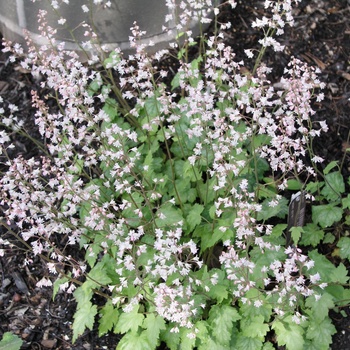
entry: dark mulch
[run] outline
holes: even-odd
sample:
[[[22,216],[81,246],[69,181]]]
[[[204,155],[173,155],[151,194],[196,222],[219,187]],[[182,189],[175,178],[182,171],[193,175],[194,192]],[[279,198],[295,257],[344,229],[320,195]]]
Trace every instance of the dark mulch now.
[[[315,106],[317,118],[327,120],[330,131],[315,141],[315,152],[326,158],[326,164],[334,159],[341,164],[344,176],[350,176],[350,155],[345,150],[350,147],[349,133],[350,125],[349,103],[350,93],[350,70],[349,66],[350,40],[350,2],[346,0],[310,0],[301,2],[296,12],[296,25],[283,36],[282,43],[288,46],[285,53],[268,52],[267,58],[268,64],[274,67],[276,78],[280,75],[290,57],[295,56],[321,69],[321,81],[326,81],[325,100]],[[26,258],[32,258],[31,254],[25,251],[19,241],[2,227],[0,233],[1,237],[10,239],[14,244],[0,260],[0,336],[7,330],[17,334],[26,342],[22,349],[114,349],[119,339],[117,335],[109,335],[98,339],[97,330],[89,330],[72,345],[71,340],[72,334],[71,327],[76,304],[71,295],[60,293],[53,302],[51,295],[51,290],[39,289],[35,287],[36,282],[47,273],[43,261],[36,257],[30,267],[23,264]],[[33,125],[33,110],[31,106],[31,88],[40,91],[39,83],[33,79],[29,72],[24,71],[16,64],[9,63],[5,54],[0,53],[0,94],[6,103],[13,103],[20,107],[19,115],[26,121],[26,128],[35,137],[39,137]],[[232,27],[226,34],[224,40],[234,48],[238,58],[244,58],[243,49],[256,47],[258,38],[250,27],[251,22],[257,14],[263,14],[263,1],[240,0],[235,12],[227,8],[221,19],[232,23]],[[350,348],[350,309],[345,307],[344,312],[349,317],[344,317],[334,311],[330,313],[338,332],[333,338],[332,349],[345,350]],[[39,151],[25,139],[17,138],[16,142],[23,154],[31,157]]]

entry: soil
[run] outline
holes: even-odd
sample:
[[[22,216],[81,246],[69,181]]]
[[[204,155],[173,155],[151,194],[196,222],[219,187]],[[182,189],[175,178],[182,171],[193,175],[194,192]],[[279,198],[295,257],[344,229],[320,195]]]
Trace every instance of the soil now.
[[[346,151],[350,146],[350,118],[349,109],[350,87],[350,0],[310,0],[301,2],[296,10],[295,16],[296,22],[294,27],[287,30],[280,42],[288,48],[282,53],[267,52],[267,64],[273,67],[277,78],[292,55],[319,68],[321,72],[320,78],[327,84],[325,91],[325,100],[315,105],[317,119],[327,121],[330,130],[315,141],[315,152],[326,159],[325,165],[333,160],[338,161],[346,178],[350,176],[350,154]],[[52,289],[38,289],[34,284],[47,273],[44,264],[38,257],[30,266],[25,266],[25,259],[32,259],[31,254],[25,250],[21,242],[3,228],[0,228],[1,238],[12,240],[13,245],[0,260],[0,339],[4,332],[9,331],[19,335],[24,341],[23,349],[74,349],[78,350],[115,349],[119,336],[107,334],[99,339],[97,329],[88,330],[73,345],[71,327],[76,304],[71,295],[61,293],[52,301]],[[0,94],[6,103],[16,104],[20,109],[18,113],[26,123],[26,127],[33,137],[39,137],[32,123],[34,112],[31,106],[31,89],[40,91],[40,87],[28,71],[21,69],[19,65],[10,63],[5,53],[0,53]],[[234,11],[227,7],[219,20],[232,22],[232,28],[226,32],[223,40],[233,47],[239,58],[244,58],[244,49],[257,47],[258,35],[251,29],[250,24],[257,14],[262,14],[264,10],[263,1],[241,0]],[[350,348],[350,309],[345,307],[341,314],[334,311],[330,314],[338,331],[333,338],[332,349],[345,350]],[[18,138],[15,142],[26,156],[32,156],[39,151],[24,139]],[[71,254],[78,254],[72,250]]]

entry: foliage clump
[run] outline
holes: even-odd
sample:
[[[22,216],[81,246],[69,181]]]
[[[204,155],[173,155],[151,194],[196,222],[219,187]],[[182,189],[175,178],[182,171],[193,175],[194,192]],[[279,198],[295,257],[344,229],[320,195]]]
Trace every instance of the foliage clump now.
[[[266,16],[254,21],[253,28],[261,29],[264,34],[259,52],[248,48],[245,52],[253,70],[247,73],[231,47],[224,45],[222,30],[229,28],[230,24],[219,23],[217,17],[224,6],[237,7],[234,0],[216,6],[210,1],[186,1],[178,28],[182,44],[178,44],[178,69],[169,86],[166,82],[170,73],[156,67],[169,53],[166,49],[150,57],[144,45],[137,44],[142,34],[136,23],[132,29],[131,44],[135,51],[129,58],[117,49],[107,54],[91,32],[89,42],[81,44],[84,50],[95,49],[86,65],[54,39],[55,31],[46,24],[44,10],[39,13],[39,23],[50,44],[36,49],[33,45],[21,61],[22,66],[43,79],[40,86],[52,92],[44,98],[33,91],[32,100],[36,109],[35,121],[44,142],[35,141],[40,151],[38,156],[28,159],[23,155],[11,159],[8,151],[14,134],[25,132],[11,105],[2,117],[1,152],[7,159],[0,183],[0,192],[8,229],[16,225],[22,238],[32,248],[32,254],[46,261],[50,277],[44,277],[37,283],[38,287],[53,285],[54,293],[72,293],[78,302],[73,325],[73,341],[97,321],[100,335],[110,332],[124,334],[116,349],[155,349],[162,341],[171,349],[232,349],[273,349],[273,340],[291,350],[308,348],[327,349],[335,330],[328,317],[328,310],[349,297],[347,272],[344,263],[335,266],[314,248],[329,235],[324,230],[343,218],[344,209],[349,208],[348,198],[341,199],[346,187],[339,171],[329,167],[324,170],[324,182],[319,182],[317,164],[323,160],[312,152],[312,139],[328,129],[324,121],[318,121],[312,106],[312,99],[322,100],[323,94],[315,92],[324,85],[317,77],[317,70],[292,56],[277,87],[268,79],[272,69],[264,63],[265,50],[284,50],[274,36],[282,35],[284,26],[293,24],[292,4],[300,1],[265,1]],[[312,222],[302,227],[287,227],[290,192],[299,190],[312,204]],[[203,35],[197,43],[185,26],[193,15],[209,13],[213,11],[217,32],[208,38]],[[340,258],[349,259],[349,238],[339,240]],[[65,252],[68,245],[84,252],[85,257],[79,261]],[[188,61],[188,49],[198,44],[201,49],[196,57]],[[95,305],[93,297],[96,293],[106,299],[103,305]],[[293,245],[287,246],[285,235],[290,228]],[[57,237],[63,237],[67,247],[55,246]],[[21,48],[16,45],[5,49],[22,55]],[[178,6],[170,0],[168,6]],[[52,108],[52,98],[58,103]],[[102,68],[95,68],[98,61]]]

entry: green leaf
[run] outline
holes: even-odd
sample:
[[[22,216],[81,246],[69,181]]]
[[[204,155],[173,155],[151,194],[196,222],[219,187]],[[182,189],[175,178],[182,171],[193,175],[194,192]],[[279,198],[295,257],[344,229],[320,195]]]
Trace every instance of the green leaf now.
[[[325,290],[328,293],[334,298],[334,302],[337,306],[342,307],[348,306],[349,302],[348,301],[350,298],[350,290],[340,285],[331,284],[326,287]]]
[[[262,268],[268,266],[275,261],[283,261],[286,256],[283,249],[278,250],[274,250],[266,249],[262,255],[261,247],[255,247],[250,251],[251,260],[256,264],[253,270],[253,274],[251,275],[251,279],[255,281],[259,287],[263,288],[264,286],[263,278],[267,278],[267,273],[262,273]],[[258,298],[259,296],[254,294],[254,297],[250,294],[254,292],[249,292],[250,298]],[[260,308],[256,308],[258,313]]]
[[[209,342],[213,341],[211,337],[209,336],[208,323],[205,321],[200,320],[202,321],[196,321],[195,327],[197,330],[196,336],[197,342],[198,343],[199,343],[198,349],[206,349]]]
[[[340,248],[339,253],[339,254],[342,259],[346,259],[350,260],[350,238],[348,237],[341,237],[336,246]]]
[[[59,278],[54,282],[53,287],[53,294],[52,299],[54,300],[60,288],[60,286],[69,281],[69,278],[67,277],[61,277],[63,278]]]
[[[85,303],[89,303],[91,298],[93,294],[93,293],[90,282],[89,281],[85,281],[80,287],[76,288],[76,289],[73,294],[78,304],[78,308]]]
[[[193,332],[192,330],[188,329],[183,327],[183,328],[180,329],[181,347],[179,348],[182,350],[191,350],[194,348],[195,344],[195,340],[193,337],[189,337],[189,334]]]
[[[333,169],[338,166],[338,162],[336,161],[331,161],[325,168],[323,171],[324,175],[326,175]]]
[[[139,327],[143,325],[144,315],[140,313],[138,313],[138,306],[135,306],[131,312],[124,312],[120,315],[114,331],[117,333],[126,333],[130,331],[134,332],[135,333],[137,332]]]
[[[170,227],[184,220],[181,210],[178,209],[171,204],[169,203],[165,203],[167,204],[162,205],[158,211],[157,212],[158,219],[155,219],[156,224],[159,228],[163,228],[168,226]]]
[[[278,225],[274,225],[274,227],[272,229],[271,236],[276,237],[280,237],[284,234],[284,230],[286,229],[288,225],[286,224],[276,224]]]
[[[323,243],[326,244],[333,244],[335,240],[335,236],[330,232],[327,232],[323,240]]]
[[[107,269],[104,262],[98,262],[92,269],[88,274],[88,281],[97,286],[98,285],[107,285],[111,283],[112,282],[110,278],[107,274]]]
[[[0,342],[0,350],[19,350],[21,347],[23,343],[23,342],[18,336],[13,334],[10,332],[5,332],[1,341]]]
[[[229,233],[232,233],[232,230],[228,230],[224,231],[219,228],[221,227],[216,227],[213,232],[209,231],[209,233],[204,236],[202,236],[201,245],[201,251],[205,251],[208,248],[212,247],[221,240]]]
[[[332,226],[334,223],[340,221],[342,217],[343,211],[340,207],[335,206],[334,202],[333,204],[321,205],[316,206],[312,206],[312,219],[315,224],[318,224],[323,228]]]
[[[343,284],[345,284],[347,283],[349,279],[348,272],[344,264],[342,263],[341,262],[337,268],[336,268],[334,273],[332,275],[332,282]]]
[[[144,105],[147,113],[147,120],[152,119],[153,119],[156,117],[158,117],[161,109],[161,105],[157,97],[157,94],[154,94],[154,95],[146,100]]]
[[[175,187],[174,186],[173,184],[169,184],[170,188],[171,186],[171,191],[169,191],[169,195],[170,194],[175,198],[177,205],[179,202],[178,195],[180,198],[182,203],[190,202],[189,197],[193,197],[193,190],[196,190],[192,188],[191,189],[191,184],[189,180],[185,178],[180,178],[182,179],[176,179],[175,182]],[[176,192],[175,189],[176,186]]]
[[[320,344],[314,343],[314,342],[307,339],[306,340],[304,344],[304,350],[328,350],[330,349],[328,345],[326,343],[325,347],[318,345]]]
[[[242,319],[240,327],[242,331],[242,336],[258,339],[261,341],[263,341],[266,335],[269,330],[269,326],[265,323],[264,322],[264,317],[261,315],[260,315],[250,318],[246,318]]]
[[[272,343],[268,342],[265,342],[263,346],[262,350],[275,350],[275,348]]]
[[[287,186],[288,190],[293,191],[297,191],[302,189],[302,183],[298,180],[294,179],[291,179],[287,180]]]
[[[119,53],[115,51],[112,51],[109,55],[103,62],[103,64],[105,68],[109,69],[111,67],[106,67],[109,65],[114,66],[119,62],[121,61],[121,57]]]
[[[184,164],[183,168],[183,172],[182,176],[183,176],[190,179],[190,181],[195,182],[197,182],[200,178],[201,180],[201,176],[196,166],[191,165],[189,161],[187,160]]]
[[[118,343],[116,350],[154,350],[154,347],[151,346],[148,341],[146,332],[144,331],[139,334],[136,332],[130,332],[123,336],[121,340]]]
[[[191,232],[196,226],[200,224],[202,219],[201,216],[202,211],[203,213],[204,207],[205,206],[198,204],[194,204],[191,208],[191,209],[187,216],[186,220],[189,227],[189,232]]]
[[[305,246],[310,245],[314,247],[315,247],[320,243],[323,238],[325,234],[323,230],[319,228],[319,226],[313,223],[310,223],[303,227],[303,234],[302,234],[300,243]]]
[[[263,295],[261,295],[260,291],[254,288],[255,289],[251,289],[246,293],[245,297],[249,300],[257,300],[258,298],[262,301],[262,305],[259,307],[255,307],[254,303],[253,302],[249,303],[248,302],[244,303],[240,302],[240,313],[242,314],[243,318],[251,319],[255,317],[260,315],[264,317],[265,322],[268,322],[270,320],[272,312],[272,305],[267,301],[265,299]],[[265,254],[260,254],[263,255]]]
[[[329,318],[324,318],[321,322],[317,322],[311,319],[310,324],[306,332],[306,338],[312,340],[313,343],[319,345],[318,348],[319,350],[323,349],[325,350],[329,349],[329,346],[332,342],[332,335],[336,333],[336,329]]]
[[[208,280],[208,279],[213,277],[213,275],[216,275],[217,279],[217,283],[213,286],[212,285],[207,293],[207,294],[210,298],[215,299],[216,299],[218,303],[222,303],[228,296],[228,294],[229,284],[225,274],[222,270],[214,268],[212,269],[211,269],[209,274],[203,278],[201,279],[204,280]]]
[[[170,326],[168,326],[165,331],[162,331],[161,334],[161,340],[166,343],[166,346],[171,350],[178,350],[181,339],[180,338],[180,334],[178,333],[171,332],[169,331],[173,328]]]
[[[214,286],[212,286],[207,294],[213,299],[216,299],[218,303],[220,303],[228,297],[228,286],[221,284],[220,285],[219,283]]]
[[[151,347],[155,349],[158,344],[161,330],[165,330],[166,328],[165,322],[163,318],[160,316],[156,316],[152,313],[149,313],[145,319],[144,319],[142,327],[145,328],[145,332],[147,336],[147,339]]]
[[[211,309],[209,313],[208,323],[211,325],[212,334],[218,343],[228,347],[230,343],[233,327],[234,329],[234,323],[242,317],[238,314],[237,310],[230,306],[226,305],[214,305]]]
[[[256,165],[253,160],[251,163],[252,168],[256,167],[255,168],[256,174],[259,180],[262,180],[263,176],[270,168],[269,164],[266,160],[262,158],[258,158],[256,161]],[[254,148],[255,149],[259,147],[259,145],[266,144],[268,144],[271,139],[271,137],[267,135],[259,134],[261,135],[256,135],[253,140]]]
[[[200,181],[197,183],[198,193],[202,202],[206,203],[210,203],[214,201],[216,193],[213,188],[213,187],[215,184],[215,179],[214,177],[210,179],[208,179],[205,183],[202,181]]]
[[[206,342],[202,344],[202,343],[198,346],[198,350],[226,350],[228,349],[227,346],[223,346],[223,345],[217,343],[213,338],[209,337],[209,338]]]
[[[262,202],[262,209],[258,214],[257,218],[259,221],[262,220],[266,220],[272,217],[284,218],[287,215],[288,211],[288,200],[284,197],[283,197],[279,200],[277,205],[271,205],[272,201],[276,199],[267,199]]]
[[[240,350],[258,350],[262,349],[263,343],[258,339],[252,337],[242,336],[244,335],[239,335],[236,344],[235,349]]]
[[[100,90],[100,85],[101,85],[98,81],[97,79],[96,79],[92,81],[89,85],[87,90],[90,97],[91,96],[92,96]]]
[[[313,193],[317,192],[323,187],[324,183],[319,181],[315,182],[309,181],[305,189],[307,193]]]
[[[282,321],[276,319],[272,324],[272,329],[274,329],[277,336],[277,342],[279,346],[286,345],[287,350],[303,350],[304,342],[303,334],[304,334],[303,328],[299,325],[296,324],[292,321],[290,316]]]
[[[345,192],[345,185],[342,174],[338,171],[337,172],[333,172],[326,175],[325,176],[326,182],[325,180],[325,185],[321,192],[322,195],[330,202],[340,199],[340,195]]]
[[[294,243],[297,245],[301,237],[303,232],[304,232],[303,227],[297,226],[299,227],[291,227],[290,232],[291,230],[291,235]]]
[[[119,314],[118,310],[114,308],[112,301],[112,300],[109,299],[106,303],[101,309],[100,311],[99,330],[99,337],[110,331],[114,327],[118,320]]]
[[[73,343],[77,340],[78,336],[79,336],[83,334],[86,328],[92,329],[95,321],[95,317],[97,313],[97,307],[96,305],[92,305],[91,301],[83,303],[80,307],[79,307],[74,315],[73,330]]]
[[[315,296],[311,296],[306,299],[305,306],[311,309],[311,314],[309,310],[307,313],[312,315],[313,319],[319,322],[328,317],[329,310],[333,308],[335,305],[333,300],[334,300],[333,296],[328,293],[324,292],[318,300],[316,300]]]
[[[171,82],[171,89],[173,90],[181,85],[180,84],[181,73],[179,72],[178,71]]]
[[[90,202],[82,202],[80,206],[79,215],[81,221],[83,225],[85,224],[85,220],[87,216],[88,216],[91,211],[92,205]]]
[[[308,255],[310,259],[314,261],[314,267],[312,267],[309,271],[310,275],[311,274],[319,273],[321,277],[321,282],[325,282],[328,283],[332,281],[333,275],[335,272],[336,268],[325,256],[320,254],[315,250],[309,252]]]
[[[262,185],[261,183],[261,185],[257,185],[257,187],[256,191],[258,194],[258,198],[260,199],[271,198],[275,197],[276,193],[276,191],[274,188],[270,189],[272,187],[270,186]],[[269,178],[265,178],[262,180],[267,181],[272,180]]]
[[[350,194],[348,194],[347,197],[343,198],[342,201],[342,208],[345,209],[350,209]]]
[[[103,107],[103,111],[109,116],[110,120],[112,123],[115,122],[115,121],[120,114],[118,108],[118,106],[115,100],[111,98],[107,98],[105,103]],[[103,126],[102,127],[105,125],[105,126],[110,128],[110,124],[108,122],[104,122]]]

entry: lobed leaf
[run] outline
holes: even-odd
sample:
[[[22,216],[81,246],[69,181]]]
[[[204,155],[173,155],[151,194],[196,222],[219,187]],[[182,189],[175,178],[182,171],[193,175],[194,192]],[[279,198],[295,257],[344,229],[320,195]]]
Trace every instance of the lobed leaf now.
[[[348,271],[343,263],[340,263],[336,268],[333,274],[331,279],[333,283],[347,284],[349,279],[348,272]]]
[[[345,192],[345,185],[344,180],[342,175],[338,170],[337,172],[333,172],[326,175],[325,176],[326,182],[325,180],[325,185],[321,191],[321,194],[330,202],[340,199],[340,195]]]
[[[245,296],[250,300],[257,300],[258,298],[262,301],[262,305],[260,307],[256,307],[252,302],[248,303],[248,302],[244,303],[240,302],[240,313],[244,318],[251,319],[257,316],[263,315],[265,322],[267,322],[270,320],[272,313],[272,304],[267,301],[266,301],[264,296],[256,289],[250,289],[246,294]]]
[[[176,207],[169,203],[165,203],[167,204],[162,205],[158,211],[157,210],[157,214],[158,218],[154,220],[156,224],[159,228],[167,227],[165,226],[171,226],[175,224],[178,224],[179,222],[184,220],[181,210],[177,209]]]
[[[235,349],[240,350],[258,350],[262,349],[263,343],[262,341],[256,338],[250,337],[245,336],[240,334],[237,339]]]
[[[231,339],[231,337],[235,322],[242,318],[238,313],[236,309],[228,305],[214,305],[211,309],[209,313],[208,323],[210,324],[211,328],[211,332],[217,343],[225,346],[229,346]]]
[[[262,203],[262,210],[258,213],[257,218],[259,221],[262,220],[266,220],[272,217],[276,217],[283,218],[287,215],[288,211],[288,201],[286,198],[282,197],[278,202],[278,204],[273,206],[271,204],[271,199],[265,199]]]
[[[129,332],[125,335],[122,338],[119,342],[116,348],[116,350],[154,350],[155,348],[150,345],[148,341],[146,332],[144,331],[139,334],[136,332]]]
[[[160,316],[156,316],[152,313],[151,313],[146,316],[146,317],[143,322],[142,326],[145,330],[145,333],[147,337],[147,339],[152,348],[156,348],[158,344],[160,338],[160,334],[161,330],[165,330],[166,328],[165,322],[163,318]]]
[[[202,219],[201,216],[202,211],[203,213],[204,207],[205,206],[198,204],[194,204],[191,208],[186,218],[187,223],[189,227],[189,231],[191,232],[196,226],[200,224]]]
[[[333,276],[336,272],[336,267],[323,255],[319,254],[316,250],[312,250],[308,255],[310,259],[314,261],[314,267],[312,267],[309,271],[310,275],[311,274],[319,273],[321,277],[321,282],[325,282],[328,283],[332,281]]]
[[[99,329],[98,327],[99,333],[99,337],[100,337],[113,329],[117,322],[119,317],[119,313],[118,309],[113,306],[112,300],[109,299],[103,307],[101,308],[100,312]]]
[[[337,331],[335,327],[329,318],[325,318],[320,322],[310,319],[310,324],[307,329],[306,334],[306,338],[312,340],[312,344],[317,345],[317,350],[328,350],[329,346],[332,342],[332,335],[336,333]]]
[[[131,312],[124,312],[120,315],[117,323],[114,330],[117,333],[126,333],[130,331],[135,333],[139,330],[137,329],[142,326],[144,319],[144,315],[140,313],[138,313],[138,308],[136,305]],[[147,335],[147,333],[144,334]]]
[[[82,304],[78,304],[78,308],[74,315],[73,330],[73,343],[77,340],[78,336],[82,335],[84,332],[86,328],[92,330],[95,321],[95,317],[97,314],[97,306],[95,305],[91,305],[93,304],[89,301]]]
[[[323,228],[332,226],[335,223],[340,221],[342,217],[343,211],[340,207],[335,206],[335,205],[336,204],[332,203],[331,204],[312,206],[312,219],[315,224],[318,224]]]
[[[262,315],[258,315],[251,318],[245,318],[241,320],[240,324],[241,332],[244,337],[253,338],[263,341],[266,335],[269,330],[269,328],[268,324],[264,323],[264,318]]]
[[[19,350],[21,347],[23,343],[23,341],[18,336],[13,334],[10,332],[5,332],[1,341],[0,342],[0,350]]]
[[[304,332],[303,328],[299,325],[295,324],[291,319],[291,317],[288,317],[283,320],[284,321],[276,320],[272,323],[272,329],[274,329],[277,336],[277,342],[279,346],[286,345],[287,350],[304,350]]]
[[[319,228],[319,226],[313,223],[310,223],[303,227],[303,233],[301,237],[300,243],[305,246],[310,245],[314,247],[315,247],[321,242],[324,237],[325,234],[323,230]]]
[[[305,306],[310,309],[306,312],[311,316],[312,316],[315,321],[320,322],[326,318],[328,317],[329,310],[333,308],[335,306],[334,301],[334,297],[328,293],[324,292],[319,299],[316,299],[314,295],[307,298],[305,304]]]
[[[350,260],[350,238],[348,237],[341,237],[338,242],[336,246],[340,248],[339,253],[339,254],[342,259],[346,259]]]

